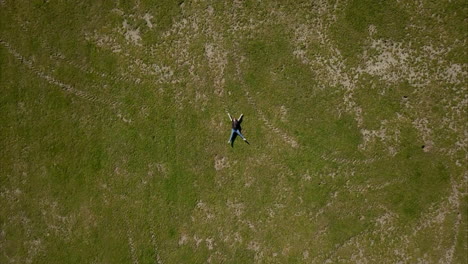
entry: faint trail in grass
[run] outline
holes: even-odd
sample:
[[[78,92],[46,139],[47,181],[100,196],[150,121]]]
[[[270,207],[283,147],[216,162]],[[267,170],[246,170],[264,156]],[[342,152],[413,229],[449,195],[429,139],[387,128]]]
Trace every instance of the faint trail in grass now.
[[[143,77],[136,77],[132,75],[126,75],[122,73],[116,72],[112,74],[105,73],[96,69],[91,66],[80,64],[68,58],[61,52],[47,45],[43,42],[44,49],[49,52],[49,56],[52,60],[64,62],[70,66],[75,68],[87,74],[96,76],[100,78],[104,78],[115,83],[126,82],[135,85],[140,85],[145,83],[154,85],[154,83],[147,80]],[[159,78],[157,81],[158,84],[172,83],[173,84],[179,82],[173,79],[173,71],[169,68],[165,66],[154,65],[147,65],[140,59],[134,57],[128,53],[120,52],[124,57],[130,60],[131,69],[139,69],[144,71],[145,76],[158,76]],[[101,47],[106,47],[101,44]]]
[[[142,59],[124,51],[125,50],[115,39],[108,35],[100,35],[96,33],[85,33],[85,40],[92,42],[98,47],[112,51],[115,54],[121,54],[120,58],[126,59],[129,66],[125,69],[141,77],[137,77],[120,74],[121,76],[117,78],[109,75],[105,75],[109,78],[117,80],[125,80],[137,84],[141,84],[149,76],[153,76],[157,78],[156,83],[161,84],[175,84],[180,83],[180,80],[175,79],[174,74],[174,70],[170,67],[166,65],[159,65],[155,63],[147,63]],[[136,46],[139,52],[143,52],[146,57],[154,58],[159,56],[155,56],[154,51],[159,49],[158,47],[152,46],[146,48],[142,46]],[[118,52],[115,51],[114,46],[118,45],[119,49]]]
[[[128,242],[130,250],[132,261],[133,264],[138,264],[139,262],[137,257],[135,243],[134,243],[130,228],[127,228],[127,234]]]
[[[139,58],[134,56],[126,51],[128,47],[124,47],[110,35],[94,33],[84,33],[84,39],[91,42],[91,41],[98,47],[110,50],[112,53],[121,55],[120,57],[128,60],[128,70],[133,71],[134,74],[137,73],[139,77],[116,72],[109,74],[100,71],[90,66],[87,66],[80,64],[68,59],[63,53],[48,45],[45,41],[41,41],[42,47],[50,53],[49,58],[62,61],[75,68],[83,72],[97,76],[101,78],[106,78],[115,82],[120,82],[125,81],[137,85],[144,83],[153,85],[154,83],[150,80],[145,80],[147,76],[156,76],[157,78],[156,83],[163,84],[174,84],[180,82],[172,77],[174,73],[170,67],[163,65],[152,64],[148,65]],[[146,57],[154,57],[154,50],[158,49],[153,46],[149,46],[149,51],[140,45],[139,46],[138,52],[144,51]],[[18,28],[26,34],[31,30],[28,26],[29,22],[18,21]],[[121,27],[114,33],[123,34],[128,30],[121,31]],[[151,17],[145,16],[146,23]]]
[[[395,180],[388,181],[382,184],[366,183],[362,185],[354,185],[349,187],[348,190],[351,193],[357,193],[364,194],[369,192],[373,192],[382,190],[388,187],[389,186],[397,184],[402,184],[406,181],[402,179],[393,179]]]
[[[59,61],[59,60],[64,62],[73,67],[87,74],[93,75],[101,78],[105,78],[110,80],[114,82],[123,82],[123,81],[132,83],[133,84],[140,84],[141,80],[137,78],[133,78],[133,79],[126,76],[121,75],[118,77],[102,72],[101,72],[97,70],[92,67],[79,64],[73,61],[67,59],[67,57],[60,52],[48,46],[45,46],[45,50],[49,51],[50,56],[49,57],[54,60]]]
[[[467,183],[468,176],[468,172],[465,172],[460,183],[457,183],[452,177],[451,182],[451,192],[444,202],[440,204],[438,209],[427,213],[424,215],[416,226],[411,235],[413,237],[423,230],[432,226],[435,224],[442,224],[446,220],[446,216],[451,213],[456,213],[456,219],[453,228],[454,233],[452,238],[453,243],[447,251],[443,258],[438,261],[445,263],[453,263],[453,257],[455,252],[455,248],[457,244],[462,220],[461,207],[461,202],[465,197],[468,193],[466,192],[462,193],[460,190],[466,190],[466,186],[462,186]]]
[[[245,92],[248,102],[256,111],[261,120],[264,122],[265,126],[275,133],[280,136],[283,140],[294,148],[298,148],[300,146],[299,145],[296,140],[282,131],[278,128],[273,125],[266,117],[263,112],[263,111],[258,108],[254,100],[247,90]]]
[[[156,241],[156,236],[153,227],[150,227],[151,239],[151,243],[152,243],[155,256],[156,263],[159,264],[163,264],[164,262],[162,261],[160,256],[158,252],[159,252]]]
[[[454,227],[455,232],[454,234],[453,243],[449,250],[447,250],[445,257],[444,255],[445,261],[445,263],[453,263],[453,257],[455,252],[455,248],[458,242],[458,239],[460,231],[460,227],[462,220],[462,216],[460,212],[459,214],[458,212],[457,217]]]
[[[367,228],[356,234],[352,236],[343,242],[334,246],[336,247],[329,252],[325,254],[325,256],[326,260],[322,263],[333,263],[333,257],[337,254],[340,249],[350,245],[354,243],[357,243],[358,239],[368,234],[368,233],[371,229],[372,228]]]
[[[258,107],[254,99],[250,94],[248,90],[244,87],[246,87],[245,81],[242,79],[241,75],[241,71],[240,64],[243,60],[243,58],[241,58],[236,64],[236,68],[237,76],[243,87],[242,88],[246,96],[248,102],[254,109],[259,117],[263,122],[266,127],[277,134],[279,136],[288,144],[292,147],[294,148],[298,148],[299,146],[298,142],[292,137],[288,135],[284,132],[278,128],[273,125],[266,117],[262,110]]]
[[[64,83],[45,73],[41,71],[29,60],[24,57],[15,50],[9,43],[4,40],[0,39],[0,44],[2,44],[10,54],[14,56],[18,61],[25,65],[33,72],[39,77],[45,80],[49,83],[57,86],[61,88],[66,92],[95,103],[103,104],[115,108],[120,104],[109,99],[104,99],[83,91],[79,90],[68,84]]]
[[[438,257],[426,259],[425,260],[430,262],[447,263],[453,263],[456,246],[461,232],[463,232],[462,225],[462,215],[460,211],[462,202],[467,193],[460,190],[466,190],[466,184],[468,177],[468,173],[465,172],[460,182],[457,183],[452,177],[451,193],[441,203],[433,206],[420,216],[418,221],[411,225],[412,227],[399,226],[399,215],[380,204],[376,207],[382,209],[386,212],[370,221],[374,224],[344,241],[336,245],[327,253],[322,253],[316,256],[314,260],[318,261],[321,257],[326,258],[325,263],[332,263],[339,255],[341,248],[343,251],[359,249],[360,245],[368,243],[368,237],[378,237],[388,248],[385,253],[399,258],[406,261],[411,261],[413,257],[412,252],[407,250],[411,247],[411,242],[416,240],[415,236],[426,233],[434,228],[441,230],[435,235],[438,241],[437,250],[441,250],[444,242],[450,241],[450,245],[444,252],[445,254]],[[366,254],[357,255],[353,254],[354,258],[361,258],[368,255],[372,260],[373,256],[368,250]],[[446,230],[453,230],[453,233],[447,234]],[[409,235],[397,236],[403,233]],[[450,215],[456,217],[451,219]],[[378,186],[377,190],[382,189]]]
[[[214,72],[214,78],[215,94],[221,97],[224,93],[224,87],[225,83],[224,74],[227,63],[227,53],[220,48],[215,45],[209,43],[205,45],[205,54],[208,59],[210,69]]]
[[[332,206],[338,195],[338,192],[336,192],[332,194],[330,200],[322,207],[315,213],[314,217],[314,221],[317,221],[318,217],[324,214],[326,209],[330,208]]]
[[[115,82],[126,81],[131,82],[135,84],[139,84],[141,80],[137,79],[131,79],[122,75],[118,77],[101,72],[89,66],[81,65],[73,61],[68,59],[65,55],[58,50],[48,45],[46,41],[42,40],[41,45],[44,50],[49,53],[49,58],[56,61],[60,61],[64,62],[73,67],[87,74],[94,75],[103,78],[107,78]],[[29,34],[29,30],[26,24],[21,21],[19,23],[19,27],[25,34]]]
[[[372,158],[364,159],[351,159],[339,157],[330,157],[322,153],[321,158],[327,161],[334,162],[343,165],[365,165],[373,163],[376,161],[380,160],[382,158],[381,156]],[[330,156],[333,156],[333,154],[330,154]]]

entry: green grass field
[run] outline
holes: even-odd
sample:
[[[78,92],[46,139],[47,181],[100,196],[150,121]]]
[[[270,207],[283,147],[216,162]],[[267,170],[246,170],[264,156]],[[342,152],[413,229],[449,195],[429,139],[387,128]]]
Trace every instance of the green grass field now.
[[[463,0],[441,1],[352,0],[344,1],[183,1],[122,1],[0,0],[0,263],[468,263],[468,110],[468,55],[468,2]],[[243,132],[252,145],[237,139],[232,149],[227,143],[231,127],[227,112],[235,116],[244,113]]]

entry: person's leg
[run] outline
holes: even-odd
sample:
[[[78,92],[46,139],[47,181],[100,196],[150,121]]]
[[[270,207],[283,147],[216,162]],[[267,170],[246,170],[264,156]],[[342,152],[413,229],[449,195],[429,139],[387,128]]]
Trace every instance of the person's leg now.
[[[232,143],[233,142],[233,138],[235,134],[235,130],[233,128],[231,131],[231,135],[230,135],[228,143]]]
[[[242,138],[244,142],[250,145],[250,144],[247,140],[242,134],[240,131],[241,130],[236,130],[236,134],[237,134]]]
[[[245,141],[246,141],[245,137],[243,136],[239,130],[235,130],[236,133]]]

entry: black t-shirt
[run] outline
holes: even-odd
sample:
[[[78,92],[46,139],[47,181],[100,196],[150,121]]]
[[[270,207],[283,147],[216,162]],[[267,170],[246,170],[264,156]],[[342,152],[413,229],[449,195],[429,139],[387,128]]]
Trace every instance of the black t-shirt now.
[[[240,121],[234,118],[232,121],[232,129],[239,130],[240,130],[241,127],[240,126],[241,121],[240,123]]]

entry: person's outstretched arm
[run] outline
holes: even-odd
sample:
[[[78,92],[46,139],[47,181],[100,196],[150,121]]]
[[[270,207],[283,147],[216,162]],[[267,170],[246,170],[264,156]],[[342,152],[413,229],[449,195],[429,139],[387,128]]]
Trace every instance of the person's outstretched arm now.
[[[239,120],[239,124],[240,123],[242,122],[243,114],[241,114],[238,120]]]
[[[231,121],[232,121],[232,117],[228,112],[228,115]]]

